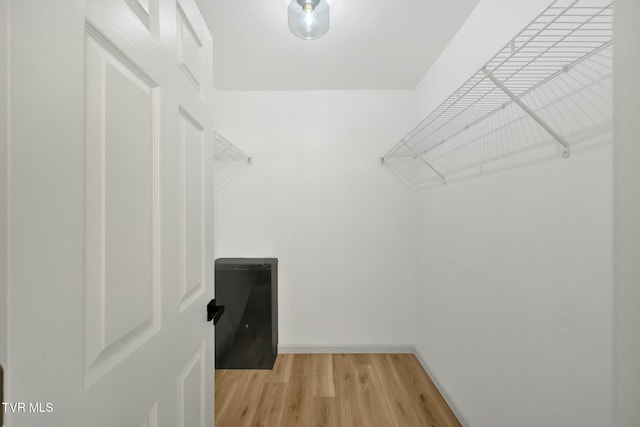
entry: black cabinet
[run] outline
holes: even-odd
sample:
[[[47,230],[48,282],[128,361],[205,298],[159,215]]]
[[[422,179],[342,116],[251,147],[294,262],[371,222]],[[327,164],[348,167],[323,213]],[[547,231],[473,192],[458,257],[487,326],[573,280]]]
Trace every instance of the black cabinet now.
[[[278,333],[277,288],[277,272],[278,260],[274,258],[221,258],[215,261],[215,281],[216,303],[225,306],[225,312],[216,326],[216,369],[272,369],[277,355]]]

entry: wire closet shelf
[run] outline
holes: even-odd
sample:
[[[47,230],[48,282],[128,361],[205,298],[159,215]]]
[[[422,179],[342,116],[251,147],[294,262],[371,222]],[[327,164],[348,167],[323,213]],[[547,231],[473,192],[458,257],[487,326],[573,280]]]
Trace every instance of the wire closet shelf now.
[[[252,163],[252,158],[246,154],[241,150],[216,131],[214,131],[214,187],[218,189],[225,184],[243,169]]]
[[[245,162],[249,164],[251,163],[252,159],[240,149],[234,145],[218,132],[214,131],[214,161],[218,163],[224,163],[238,161]]]
[[[609,129],[612,118],[611,95],[613,8],[611,0],[556,0],[481,68],[385,154],[381,161],[415,189],[434,183],[445,183],[448,177],[457,173],[535,146],[555,144],[561,157],[569,157],[571,146],[595,132]]]

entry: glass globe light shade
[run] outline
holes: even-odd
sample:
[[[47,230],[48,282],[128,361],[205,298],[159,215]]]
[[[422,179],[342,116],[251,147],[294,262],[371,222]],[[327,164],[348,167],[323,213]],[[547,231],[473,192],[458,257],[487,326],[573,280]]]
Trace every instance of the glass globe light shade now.
[[[291,0],[288,10],[288,25],[291,32],[298,37],[307,40],[311,40],[319,38],[326,34],[330,28],[329,6],[325,0]]]

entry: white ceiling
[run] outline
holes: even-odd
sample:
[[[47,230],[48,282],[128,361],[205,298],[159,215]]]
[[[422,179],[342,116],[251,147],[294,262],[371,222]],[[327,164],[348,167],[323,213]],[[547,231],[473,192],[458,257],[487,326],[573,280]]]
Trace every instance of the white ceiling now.
[[[413,89],[459,29],[480,0],[329,0],[331,8],[331,29],[323,38],[311,41],[300,40],[289,32],[287,24],[287,0],[198,0],[212,33],[214,53],[214,79],[218,90],[320,90]]]

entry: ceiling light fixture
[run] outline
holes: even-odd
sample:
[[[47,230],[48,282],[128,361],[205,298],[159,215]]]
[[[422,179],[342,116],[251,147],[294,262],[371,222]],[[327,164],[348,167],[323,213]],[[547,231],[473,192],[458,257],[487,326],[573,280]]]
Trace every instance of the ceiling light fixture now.
[[[326,0],[291,0],[288,10],[288,25],[291,32],[298,37],[307,40],[311,40],[319,38],[326,34],[330,28],[329,7]]]

